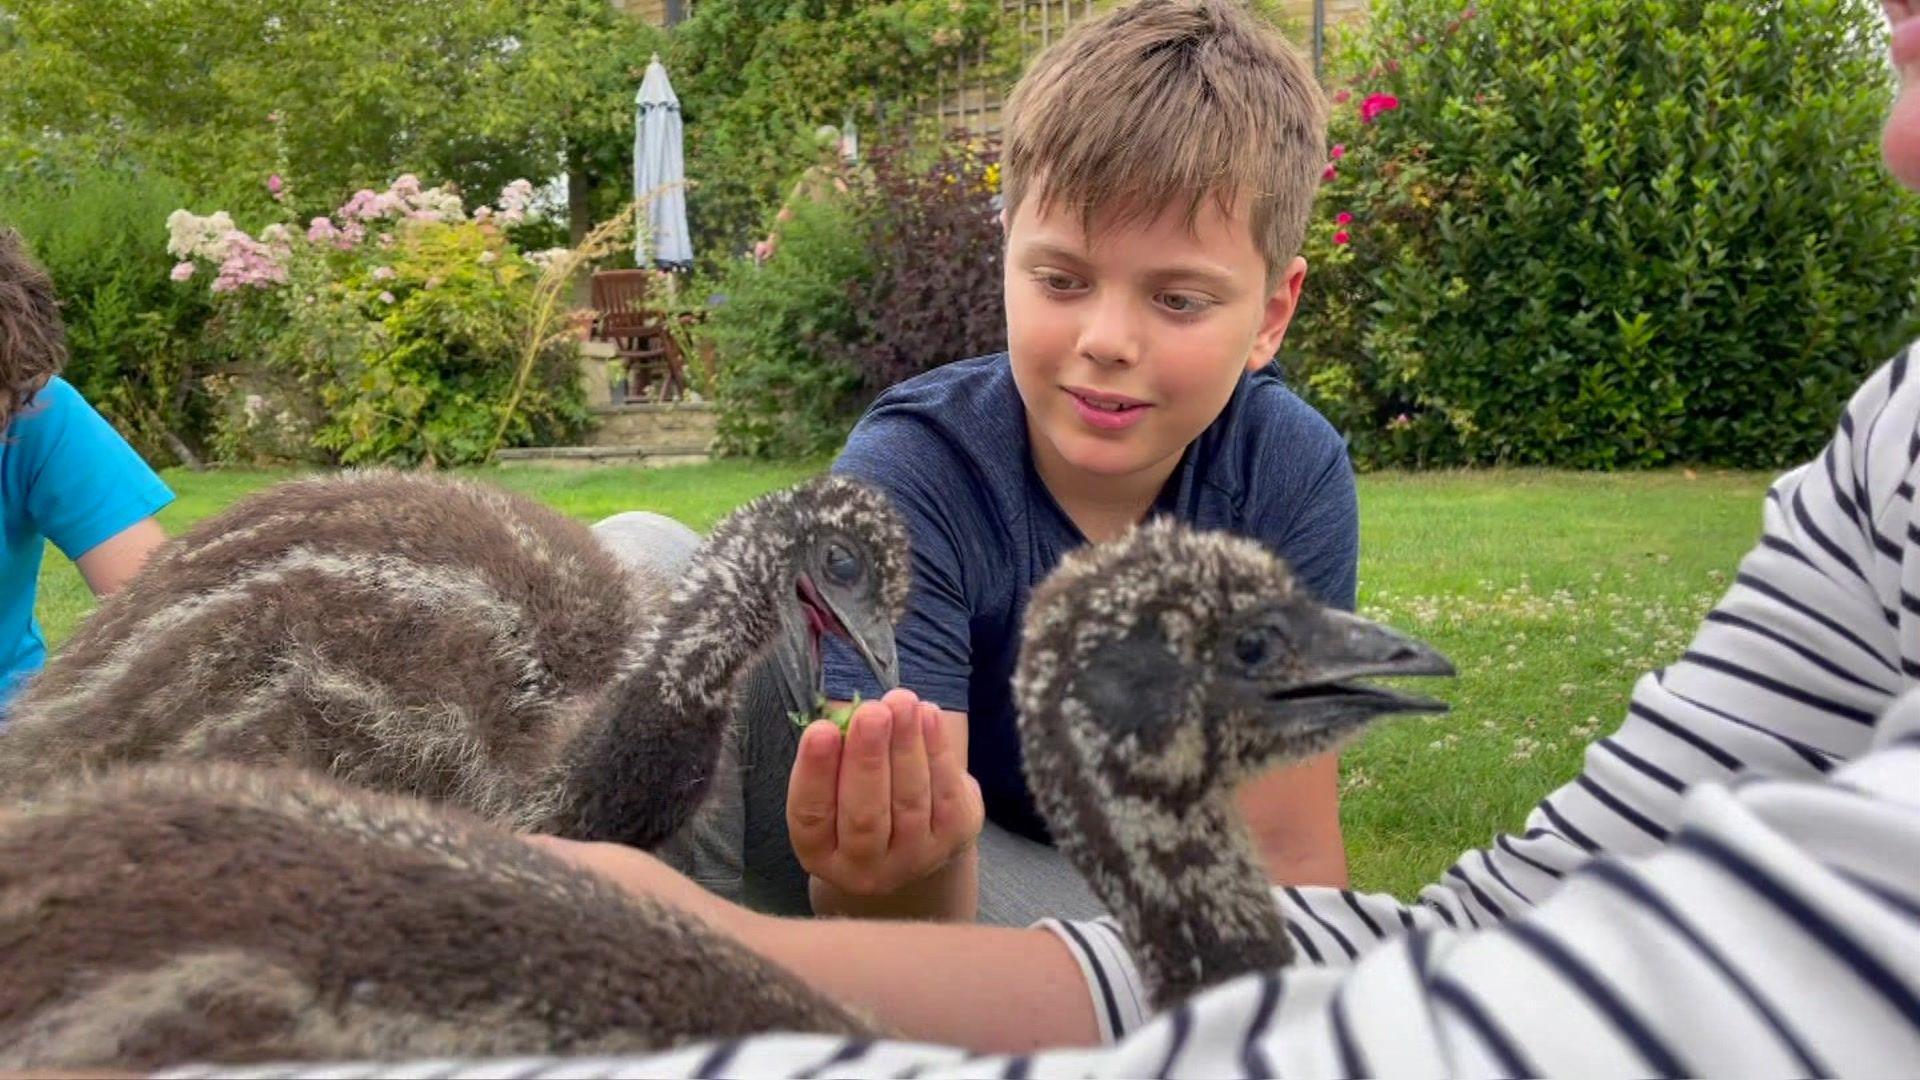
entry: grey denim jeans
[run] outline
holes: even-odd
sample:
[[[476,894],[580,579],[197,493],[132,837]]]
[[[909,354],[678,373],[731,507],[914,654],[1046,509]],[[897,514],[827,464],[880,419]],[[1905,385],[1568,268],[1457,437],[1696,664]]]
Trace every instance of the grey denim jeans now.
[[[762,667],[745,677],[735,719],[708,800],[681,831],[654,853],[717,895],[769,914],[810,915],[806,874],[788,842],[785,813],[787,782],[797,749],[799,732],[784,715],[769,668]],[[1010,832],[988,821],[980,837],[980,922],[1019,927],[1049,917],[1084,919],[1105,914],[1085,882],[1057,849]],[[700,544],[699,534],[671,517],[633,510],[604,519],[592,527],[599,540],[634,572],[665,582],[677,577]]]

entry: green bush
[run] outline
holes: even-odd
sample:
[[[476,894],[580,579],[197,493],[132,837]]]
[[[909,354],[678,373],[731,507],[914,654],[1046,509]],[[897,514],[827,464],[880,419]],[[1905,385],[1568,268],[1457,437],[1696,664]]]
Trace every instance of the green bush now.
[[[531,188],[513,184],[502,196],[502,209],[483,208],[470,217],[450,189],[423,189],[412,176],[402,176],[385,192],[362,191],[329,217],[315,219],[304,233],[270,224],[256,238],[234,229],[221,214],[203,218],[182,212],[168,219],[183,289],[203,291],[198,266],[216,268],[211,290],[220,300],[219,342],[232,361],[214,384],[219,408],[215,444],[225,460],[254,463],[288,459],[333,464],[457,465],[486,460],[525,364],[529,374],[504,429],[503,445],[564,441],[587,421],[577,348],[564,317],[541,322],[540,261],[556,253],[522,256],[502,230],[520,223]]]
[[[673,32],[672,78],[685,113],[690,194],[688,204],[694,251],[704,266],[719,269],[759,238],[754,232],[789,192],[788,184],[819,159],[816,128],[854,117],[864,139],[871,140],[882,127],[897,128],[915,107],[932,97],[962,59],[975,66],[984,54],[991,79],[1009,82],[1018,22],[998,0],[702,0]]]
[[[18,178],[0,190],[0,226],[15,228],[24,236],[32,253],[51,275],[62,304],[70,355],[63,375],[116,425],[148,460],[160,465],[177,459],[179,449],[198,444],[205,435],[207,412],[198,379],[209,359],[200,334],[213,309],[205,292],[181,290],[167,278],[172,262],[160,243],[162,219],[187,199],[180,184],[141,168],[118,165]]]
[[[717,279],[722,301],[712,309],[704,332],[716,349],[720,441],[723,452],[757,457],[795,457],[827,453],[839,447],[861,402],[860,375],[844,353],[844,343],[857,339],[858,325],[853,289],[872,274],[871,227],[854,198],[843,197],[801,201],[792,208],[790,220],[782,222],[776,248],[764,263],[738,259]]]
[[[1351,437],[1360,459],[1374,464],[1535,463],[1607,468],[1681,461],[1767,467],[1802,459],[1819,447],[1849,389],[1908,332],[1920,262],[1920,214],[1877,165],[1876,142],[1889,87],[1880,16],[1869,0],[1506,0],[1476,10],[1456,0],[1380,0],[1367,27],[1337,61],[1339,93],[1331,140],[1340,147],[1306,251],[1314,271],[1283,361],[1293,381]]]

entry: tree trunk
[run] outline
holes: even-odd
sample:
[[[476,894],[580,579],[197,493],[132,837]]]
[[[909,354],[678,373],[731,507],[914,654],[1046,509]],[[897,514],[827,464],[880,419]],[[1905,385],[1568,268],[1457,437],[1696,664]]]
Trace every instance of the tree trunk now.
[[[570,147],[567,154],[568,201],[570,246],[578,247],[593,227],[591,200],[593,182],[582,159],[584,155],[579,149]]]

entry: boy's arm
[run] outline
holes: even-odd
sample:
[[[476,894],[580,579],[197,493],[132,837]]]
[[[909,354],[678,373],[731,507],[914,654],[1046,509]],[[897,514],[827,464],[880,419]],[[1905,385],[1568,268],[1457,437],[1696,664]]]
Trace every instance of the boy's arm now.
[[[154,518],[148,517],[136,522],[82,554],[75,563],[95,597],[104,597],[117,591],[136,575],[154,551],[167,541],[166,533]]]
[[[1272,882],[1277,885],[1321,885],[1345,888],[1349,881],[1347,860],[1339,819],[1338,784],[1338,754],[1330,753],[1246,781],[1238,793],[1236,802]]]
[[[1021,1052],[1045,1046],[1097,1045],[1101,1037],[1081,969],[1057,936],[1044,930],[823,919],[786,919],[756,914],[710,893],[651,855],[618,845],[529,836],[529,841],[568,861],[603,875],[634,894],[653,897],[693,914],[799,976],[816,989],[879,1020],[883,1026],[913,1038],[950,1043],[986,1052]]]
[[[27,411],[16,417],[8,432],[17,444],[9,467],[22,468],[27,512],[41,532],[78,565],[95,595],[105,595],[125,583],[165,538],[153,515],[173,500],[173,493],[103,417],[72,386],[57,378],[43,388]]]

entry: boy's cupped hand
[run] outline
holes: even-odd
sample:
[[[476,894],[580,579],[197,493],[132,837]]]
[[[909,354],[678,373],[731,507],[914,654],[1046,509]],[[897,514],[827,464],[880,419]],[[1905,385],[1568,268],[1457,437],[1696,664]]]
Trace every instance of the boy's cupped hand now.
[[[831,720],[816,721],[803,732],[789,783],[787,815],[792,846],[802,866],[815,877],[853,896],[883,897],[934,874],[975,841],[983,827],[984,811],[979,784],[968,774],[948,717],[907,689],[895,689],[877,701],[864,702],[855,711],[844,735]]]

